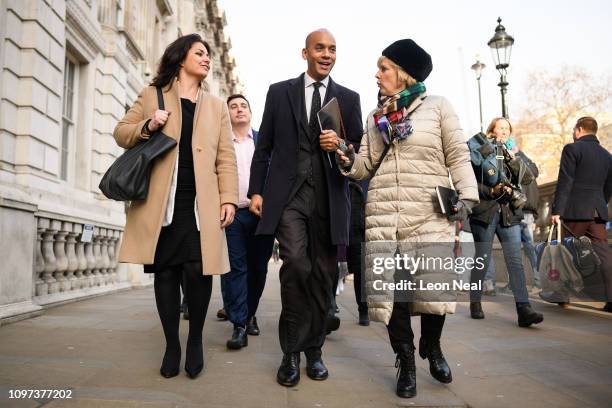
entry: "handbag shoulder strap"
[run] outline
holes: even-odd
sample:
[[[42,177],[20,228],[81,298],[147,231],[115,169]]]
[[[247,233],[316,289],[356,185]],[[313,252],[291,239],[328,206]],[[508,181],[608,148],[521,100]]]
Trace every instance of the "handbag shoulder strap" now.
[[[163,94],[161,88],[161,87],[156,87],[159,110],[166,110],[164,109],[165,107],[163,98]]]
[[[496,164],[498,170],[501,174],[503,178],[505,173],[504,170],[504,159],[503,148],[500,143],[496,142],[495,146],[496,160]]]
[[[381,165],[386,155],[390,149],[391,145],[391,141],[390,143],[386,145],[380,157],[380,159],[376,164],[372,170],[371,174],[371,178],[373,178]]]

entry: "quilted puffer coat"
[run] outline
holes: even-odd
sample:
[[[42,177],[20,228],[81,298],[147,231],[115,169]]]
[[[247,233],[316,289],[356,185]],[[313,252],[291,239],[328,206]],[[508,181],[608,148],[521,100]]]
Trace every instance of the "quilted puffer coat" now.
[[[374,111],[369,114],[359,152],[351,169],[343,173],[354,179],[372,178],[369,184],[366,207],[366,242],[368,246],[377,242],[398,242],[401,251],[402,244],[454,242],[454,223],[448,220],[441,212],[435,190],[436,186],[450,187],[449,175],[460,199],[477,203],[479,199],[476,180],[471,164],[468,147],[456,113],[446,98],[423,94],[409,106],[408,111],[414,132],[402,141],[394,140],[373,178],[372,171],[379,162],[385,146],[379,131],[375,126],[373,116]],[[388,324],[393,310],[393,291],[382,299],[378,297],[368,297],[370,319]],[[454,313],[455,302],[417,302],[412,303],[413,314],[423,313],[438,314]],[[366,288],[372,285],[374,280],[381,278],[366,267]],[[366,265],[370,264],[367,259],[373,253],[366,248]]]

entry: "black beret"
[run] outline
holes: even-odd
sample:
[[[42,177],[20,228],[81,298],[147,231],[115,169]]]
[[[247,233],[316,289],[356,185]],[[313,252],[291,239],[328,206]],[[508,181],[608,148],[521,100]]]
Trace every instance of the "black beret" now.
[[[393,43],[383,50],[382,55],[386,57],[402,68],[403,70],[415,79],[420,82],[424,81],[431,72],[433,67],[432,63],[431,56],[411,39],[402,39]]]

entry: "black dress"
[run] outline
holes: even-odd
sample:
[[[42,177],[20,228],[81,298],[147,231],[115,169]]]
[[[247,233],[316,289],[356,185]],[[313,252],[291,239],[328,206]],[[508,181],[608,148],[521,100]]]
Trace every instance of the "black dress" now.
[[[193,161],[192,140],[193,123],[196,104],[187,99],[181,98],[182,118],[182,126],[179,147],[177,182],[174,204],[174,211],[171,224],[166,227],[162,227],[156,249],[154,265],[144,265],[144,272],[151,273],[173,266],[179,265],[186,262],[201,261],[201,255],[200,234],[197,228],[194,207],[196,195],[196,187]]]

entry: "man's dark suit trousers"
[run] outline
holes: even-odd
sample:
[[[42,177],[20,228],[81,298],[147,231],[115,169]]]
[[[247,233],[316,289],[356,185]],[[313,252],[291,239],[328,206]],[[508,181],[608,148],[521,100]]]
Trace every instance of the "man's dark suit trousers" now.
[[[331,300],[332,277],[336,268],[336,247],[332,245],[331,240],[329,216],[325,210],[327,203],[316,203],[323,199],[327,201],[327,194],[315,194],[315,188],[324,188],[326,184],[303,182],[282,213],[276,235],[279,242],[280,256],[283,262],[280,271],[282,309],[279,324],[279,336],[281,347],[284,353],[299,352],[303,351],[308,355],[316,356],[320,351],[326,337],[326,322]]]

